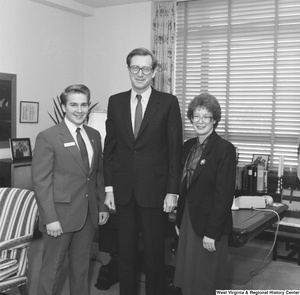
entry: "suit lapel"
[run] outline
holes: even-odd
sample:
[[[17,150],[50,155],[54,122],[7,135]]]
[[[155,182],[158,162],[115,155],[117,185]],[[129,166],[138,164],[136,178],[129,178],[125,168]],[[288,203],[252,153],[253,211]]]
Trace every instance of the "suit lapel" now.
[[[95,165],[95,161],[96,157],[97,156],[99,152],[97,148],[97,146],[95,142],[95,139],[93,135],[94,134],[91,129],[85,128],[84,124],[83,127],[85,130],[90,141],[93,151],[93,155],[90,167],[89,175],[91,173]]]
[[[130,138],[133,142],[135,141],[132,126],[131,115],[130,102],[131,90],[127,92],[126,92],[122,99],[120,101],[121,112],[123,116],[123,120],[128,134]]]
[[[59,125],[59,132],[61,135],[61,140],[63,144],[64,148],[67,148],[74,158],[74,159],[85,173],[86,173],[81,155],[79,150],[75,142],[73,137],[70,132],[64,121],[62,121]]]
[[[152,118],[159,108],[160,102],[159,98],[157,95],[156,91],[152,88],[152,90],[145,112],[142,122],[140,130],[138,136],[140,136],[140,135],[151,120]]]
[[[197,139],[198,138],[194,138],[192,139],[188,142],[186,144],[184,147],[183,154],[183,159],[182,164],[184,165],[191,150],[194,145],[195,143],[196,145]]]
[[[217,133],[214,131],[213,131],[205,148],[202,154],[199,162],[196,168],[192,178],[191,183],[200,175],[210,161],[210,153],[214,144],[218,137]]]
[[[121,112],[122,112],[124,123],[129,136],[134,143],[135,140],[132,126],[131,115],[130,100],[131,94],[131,90],[127,92],[126,92],[124,96],[120,101]],[[152,87],[152,91],[147,105],[139,132],[138,137],[140,136],[140,135],[151,120],[154,115],[157,111],[159,107],[160,101],[155,91]]]
[[[182,155],[182,165],[180,179],[181,180],[180,187],[184,188],[185,190],[186,186],[186,175],[182,180],[184,171],[185,164],[193,146],[196,144],[197,140],[197,138],[193,138],[185,143]],[[182,191],[182,189],[179,190]]]

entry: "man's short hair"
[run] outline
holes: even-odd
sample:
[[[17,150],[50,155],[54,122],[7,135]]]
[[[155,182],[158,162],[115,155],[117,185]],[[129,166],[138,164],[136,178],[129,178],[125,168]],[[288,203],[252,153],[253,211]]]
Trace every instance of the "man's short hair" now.
[[[137,56],[147,56],[149,55],[152,59],[152,68],[154,71],[157,66],[157,60],[156,58],[148,49],[144,48],[137,48],[133,50],[128,54],[128,55],[126,59],[127,66],[130,67],[131,65],[131,61],[132,57]]]
[[[69,86],[62,92],[60,96],[60,100],[62,105],[66,105],[67,101],[68,95],[72,93],[81,93],[87,96],[88,102],[89,104],[90,100],[90,91],[88,87],[82,84],[75,84]]]

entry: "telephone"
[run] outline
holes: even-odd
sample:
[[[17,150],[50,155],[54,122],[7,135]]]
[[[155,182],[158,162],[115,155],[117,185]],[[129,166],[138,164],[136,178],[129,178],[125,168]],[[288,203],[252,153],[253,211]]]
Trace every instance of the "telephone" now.
[[[262,195],[264,196],[241,196],[237,198],[234,199],[234,203],[232,207],[232,210],[237,210],[237,208],[242,209],[261,208],[266,208],[266,205],[273,205],[273,199],[271,196],[267,195]]]

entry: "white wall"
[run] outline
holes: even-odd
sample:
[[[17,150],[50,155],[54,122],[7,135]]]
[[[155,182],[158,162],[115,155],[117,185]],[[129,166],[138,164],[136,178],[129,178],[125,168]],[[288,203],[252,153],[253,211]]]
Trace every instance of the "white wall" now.
[[[127,69],[126,58],[129,52],[133,49],[139,47],[145,47],[150,49],[151,35],[151,20],[152,2],[124,5],[98,9],[95,16],[86,18],[86,43],[85,76],[87,85],[92,89],[92,102],[99,102],[99,110],[106,110],[109,96],[115,93],[130,89],[130,82]]]
[[[41,131],[53,125],[47,112],[53,113],[53,104],[52,99],[61,93],[69,84],[84,83],[92,90],[92,103],[99,102],[98,110],[106,110],[109,95],[129,89],[130,85],[125,62],[126,56],[133,48],[142,46],[150,49],[151,23],[151,16],[152,6],[151,2],[133,4],[97,9],[94,17],[84,17],[27,0],[0,0],[0,72],[17,74],[17,137],[30,137],[32,146],[34,146],[36,135]],[[39,124],[34,124],[19,123],[19,109],[20,101],[32,101],[39,102]],[[10,153],[9,149],[0,149],[0,158],[10,158]]]

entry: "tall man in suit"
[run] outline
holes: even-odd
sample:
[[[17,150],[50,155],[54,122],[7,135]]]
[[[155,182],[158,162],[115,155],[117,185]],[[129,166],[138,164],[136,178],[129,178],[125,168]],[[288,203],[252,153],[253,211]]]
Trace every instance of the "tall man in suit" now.
[[[88,285],[88,273],[91,247],[98,225],[105,224],[109,216],[108,210],[104,203],[105,194],[104,187],[101,139],[99,132],[83,124],[87,116],[90,102],[90,91],[85,85],[70,85],[60,96],[62,106],[65,116],[62,122],[42,132],[37,136],[32,165],[33,186],[39,209],[39,228],[43,234],[44,249],[37,294],[42,295],[60,294],[58,282],[66,254],[69,258],[69,276],[70,294],[75,295],[89,294]]]
[[[120,261],[119,266],[121,295],[137,295],[138,249],[138,240],[139,230],[142,232],[146,279],[146,295],[165,295],[164,271],[165,231],[167,212],[171,212],[176,207],[178,190],[179,174],[181,163],[182,127],[180,111],[177,98],[170,94],[159,92],[151,87],[151,83],[157,71],[157,60],[148,49],[138,48],[131,51],[127,57],[128,71],[132,86],[131,90],[111,96],[108,105],[104,154],[104,174],[106,190],[105,204],[111,209],[116,210],[118,229]]]
[[[24,155],[23,150],[23,146],[22,142],[18,142],[18,144],[17,148],[15,152],[16,158],[23,158]]]

